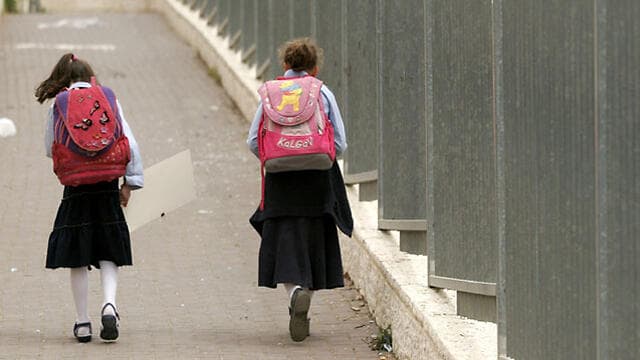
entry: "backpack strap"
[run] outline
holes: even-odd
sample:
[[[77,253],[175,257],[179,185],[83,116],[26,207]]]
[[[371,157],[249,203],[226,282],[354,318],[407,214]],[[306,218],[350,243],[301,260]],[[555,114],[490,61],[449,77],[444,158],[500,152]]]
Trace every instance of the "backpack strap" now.
[[[69,98],[69,90],[65,89],[56,96],[53,107],[54,117],[54,142],[62,144],[66,146],[68,145],[69,135],[67,131],[65,131],[65,118],[67,114],[67,110]]]
[[[116,117],[116,127],[114,133],[115,138],[119,138],[123,134],[122,121],[120,117],[120,113],[117,104],[116,96],[112,89],[105,86],[97,85],[98,87],[105,97],[110,105],[112,114]]]
[[[265,171],[264,164],[265,163],[261,162],[261,199],[259,207],[259,208],[262,212],[264,210],[265,194]]]
[[[264,153],[263,135],[266,130],[264,128],[265,114],[263,108],[263,112],[258,129],[258,150],[260,159],[261,187],[261,199],[260,203],[259,208],[262,212],[264,210],[265,186],[265,165],[262,157]]]

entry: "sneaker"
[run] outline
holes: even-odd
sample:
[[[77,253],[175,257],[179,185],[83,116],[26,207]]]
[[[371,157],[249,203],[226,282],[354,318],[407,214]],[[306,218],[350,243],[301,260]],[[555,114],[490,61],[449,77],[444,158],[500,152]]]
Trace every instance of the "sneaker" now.
[[[298,342],[303,341],[309,334],[309,324],[310,322],[307,316],[310,306],[311,297],[309,293],[300,287],[297,287],[294,291],[291,297],[289,312],[290,316],[289,329],[292,340]]]

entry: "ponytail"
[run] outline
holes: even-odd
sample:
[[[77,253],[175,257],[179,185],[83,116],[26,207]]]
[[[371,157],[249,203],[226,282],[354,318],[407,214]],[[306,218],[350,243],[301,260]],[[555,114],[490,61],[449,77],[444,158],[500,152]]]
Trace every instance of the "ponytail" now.
[[[42,82],[37,88],[35,92],[35,96],[38,102],[42,103],[48,99],[53,98],[59,93],[74,82],[79,81],[84,81],[89,82],[94,73],[90,65],[86,62],[77,58],[77,56],[71,53],[68,53],[63,55],[53,69],[49,77]]]

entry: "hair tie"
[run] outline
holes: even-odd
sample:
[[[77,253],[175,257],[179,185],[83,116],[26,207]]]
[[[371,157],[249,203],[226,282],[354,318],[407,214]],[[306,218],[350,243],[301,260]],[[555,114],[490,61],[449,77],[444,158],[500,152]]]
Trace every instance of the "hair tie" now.
[[[72,56],[71,61],[73,62],[78,60],[78,57],[74,54],[72,54]]]

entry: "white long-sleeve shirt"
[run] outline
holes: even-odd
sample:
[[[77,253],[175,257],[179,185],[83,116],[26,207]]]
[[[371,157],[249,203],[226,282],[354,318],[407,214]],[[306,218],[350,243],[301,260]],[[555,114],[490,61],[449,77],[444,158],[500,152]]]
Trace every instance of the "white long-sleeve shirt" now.
[[[129,142],[131,159],[127,165],[125,177],[126,183],[134,189],[138,189],[144,187],[143,165],[142,160],[137,142],[123,114],[122,108],[119,102],[116,100],[118,112],[122,123],[124,135],[127,137]],[[54,122],[53,103],[49,109],[44,138],[45,152],[47,157],[52,157],[52,148],[54,137]],[[69,87],[69,89],[80,88],[86,88],[91,87],[91,84],[86,82],[76,82]]]

